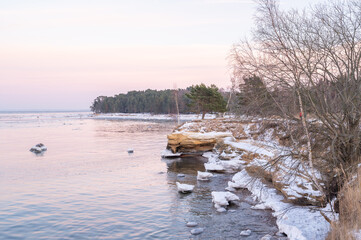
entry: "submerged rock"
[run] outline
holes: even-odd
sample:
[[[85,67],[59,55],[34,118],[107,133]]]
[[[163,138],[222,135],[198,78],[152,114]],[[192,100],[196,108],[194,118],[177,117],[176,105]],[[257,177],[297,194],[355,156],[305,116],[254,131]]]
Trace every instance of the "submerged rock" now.
[[[250,229],[246,229],[248,230],[241,231],[240,235],[243,236],[250,236],[252,232]]]
[[[194,227],[198,225],[198,223],[194,222],[187,222],[186,225],[188,227]]]
[[[204,230],[204,228],[197,228],[193,229],[190,231],[192,235],[196,235],[201,234]]]
[[[193,191],[194,187],[194,185],[182,184],[178,182],[176,182],[177,187],[178,191],[178,192],[185,193],[189,193]]]
[[[36,145],[29,150],[30,151],[36,153],[34,154],[39,154],[45,151],[47,151],[47,147],[45,147],[45,145],[41,143],[40,143]]]

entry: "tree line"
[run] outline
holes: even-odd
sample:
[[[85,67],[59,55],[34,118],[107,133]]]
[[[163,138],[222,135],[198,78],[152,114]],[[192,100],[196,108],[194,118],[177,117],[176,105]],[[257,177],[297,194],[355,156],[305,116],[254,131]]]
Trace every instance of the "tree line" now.
[[[95,99],[90,107],[91,110],[96,113],[141,113],[164,114],[191,113],[201,113],[203,118],[206,113],[211,112],[226,112],[226,100],[229,94],[224,91],[220,91],[215,85],[207,86],[204,84],[199,84],[183,89],[177,89],[173,90],[169,89],[163,90],[153,90],[149,89],[144,91],[130,91],[125,94],[119,94],[111,97],[105,96],[100,96]]]

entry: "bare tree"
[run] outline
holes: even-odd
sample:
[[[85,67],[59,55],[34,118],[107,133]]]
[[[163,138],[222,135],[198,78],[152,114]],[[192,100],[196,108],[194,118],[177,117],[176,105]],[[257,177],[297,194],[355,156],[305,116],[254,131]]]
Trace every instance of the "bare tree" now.
[[[361,113],[361,78],[360,74],[361,66],[361,2],[356,0],[342,1],[334,1],[314,6],[302,11],[293,10],[281,11],[276,0],[258,0],[258,6],[256,18],[256,26],[252,41],[245,40],[234,46],[231,53],[233,66],[239,77],[248,77],[255,74],[261,78],[270,93],[277,89],[294,93],[301,117],[300,121],[302,125],[307,142],[308,161],[311,168],[313,168],[313,158],[312,139],[310,135],[310,121],[306,118],[310,113],[314,115],[317,121],[322,123],[317,133],[328,139],[330,151],[329,160],[333,167],[348,168],[358,160],[361,153],[360,149],[361,139],[360,123]],[[295,119],[294,113],[287,111],[287,103],[278,101],[273,95],[273,99],[287,119]],[[319,186],[313,173],[314,182]]]

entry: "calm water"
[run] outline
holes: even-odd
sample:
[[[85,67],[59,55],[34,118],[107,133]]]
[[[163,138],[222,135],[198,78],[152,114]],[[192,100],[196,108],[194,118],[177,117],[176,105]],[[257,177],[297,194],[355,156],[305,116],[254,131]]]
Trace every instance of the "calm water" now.
[[[270,212],[249,209],[250,205],[243,201],[237,206],[231,206],[227,213],[217,213],[211,203],[211,191],[224,189],[232,175],[219,174],[209,182],[196,182],[196,170],[203,170],[204,158],[185,158],[165,161],[160,158],[160,153],[166,146],[166,135],[170,133],[174,126],[172,122],[113,121],[90,119],[86,113],[29,113],[9,114],[1,113],[0,121],[0,239],[191,239],[242,239],[239,235],[241,230],[250,229],[254,232],[248,239],[257,239],[268,233],[278,232]],[[198,185],[193,193],[186,195],[178,194],[175,184],[178,173],[185,173],[186,177],[177,181]],[[186,221],[195,221],[206,230],[201,235],[193,236],[185,225]],[[29,148],[40,142],[47,146],[49,150],[40,156],[29,152]],[[251,200],[248,191],[237,192],[242,199]],[[134,154],[126,153],[129,148],[134,149]]]

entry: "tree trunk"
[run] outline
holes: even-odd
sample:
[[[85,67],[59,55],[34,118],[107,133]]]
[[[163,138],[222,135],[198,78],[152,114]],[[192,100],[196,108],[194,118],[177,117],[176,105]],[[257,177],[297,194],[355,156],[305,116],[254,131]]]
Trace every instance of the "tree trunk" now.
[[[323,193],[323,190],[319,183],[317,177],[316,179],[313,163],[313,158],[312,153],[311,140],[307,125],[303,104],[300,92],[299,91],[301,90],[297,89],[296,90],[297,96],[298,98],[301,115],[301,120],[305,133],[307,139],[307,143],[308,159],[311,170],[312,179],[316,186],[319,191]]]

